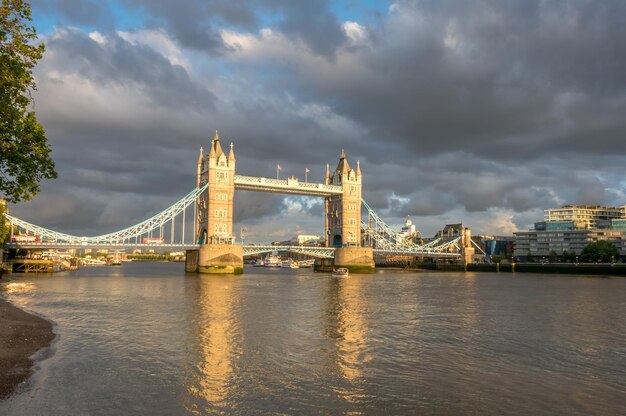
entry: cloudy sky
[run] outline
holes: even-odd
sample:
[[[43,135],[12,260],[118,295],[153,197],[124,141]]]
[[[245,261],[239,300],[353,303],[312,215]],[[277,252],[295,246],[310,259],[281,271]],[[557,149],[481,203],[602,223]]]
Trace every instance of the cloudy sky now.
[[[425,0],[421,1],[227,0],[33,0],[34,24],[47,50],[36,70],[35,110],[48,135],[60,178],[42,184],[42,193],[33,200],[12,207],[12,214],[43,226],[80,235],[95,235],[132,225],[168,207],[194,187],[198,147],[207,145],[217,128],[224,143],[234,142],[239,174],[274,177],[277,162],[283,167],[282,176],[304,176],[304,168],[310,168],[309,181],[322,181],[326,163],[335,166],[344,147],[352,164],[360,160],[364,175],[364,198],[388,223],[399,227],[407,214],[427,236],[449,222],[465,222],[477,233],[509,234],[543,218],[542,210],[566,203],[625,205],[626,122],[626,2],[619,0]],[[297,233],[323,233],[322,200],[237,191],[235,207],[236,232],[244,225],[251,239],[259,241],[287,238]]]

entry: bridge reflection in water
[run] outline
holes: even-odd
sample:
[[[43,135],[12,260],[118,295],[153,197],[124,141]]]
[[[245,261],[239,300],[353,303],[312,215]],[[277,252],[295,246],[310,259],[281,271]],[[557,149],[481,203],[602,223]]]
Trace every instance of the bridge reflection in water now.
[[[190,298],[198,300],[189,310],[188,318],[191,330],[188,334],[186,361],[187,378],[186,387],[190,395],[185,406],[192,414],[219,413],[225,412],[229,407],[229,399],[236,374],[234,367],[236,358],[241,355],[241,328],[239,324],[237,311],[238,303],[237,295],[241,280],[221,276],[208,279],[196,279],[192,289],[197,293]]]
[[[363,279],[348,278],[346,279],[331,279],[328,283],[328,290],[326,316],[326,336],[334,342],[334,348],[329,355],[329,360],[337,370],[340,382],[331,386],[336,394],[349,403],[358,403],[368,398],[363,389],[365,382],[364,377],[365,365],[373,358],[368,346],[368,328],[366,316],[367,308],[363,294]]]

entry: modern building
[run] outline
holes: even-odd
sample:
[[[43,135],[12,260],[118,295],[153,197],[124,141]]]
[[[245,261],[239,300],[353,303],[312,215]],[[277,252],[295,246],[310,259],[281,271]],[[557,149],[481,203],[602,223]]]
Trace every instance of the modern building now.
[[[514,252],[515,257],[547,257],[554,254],[561,256],[565,252],[580,255],[583,249],[589,244],[602,240],[607,240],[614,244],[623,258],[626,257],[626,207],[614,207],[579,205],[566,205],[560,208],[545,210],[545,216],[544,221],[535,223],[534,230],[514,233],[516,238]]]
[[[317,245],[322,238],[323,241],[323,238],[319,236],[313,235],[298,235],[296,236],[290,240],[290,244],[293,245]]]
[[[545,210],[544,216],[546,225],[556,230],[561,229],[589,229],[598,228],[599,222],[604,221],[609,221],[613,219],[622,219],[626,218],[626,206],[614,207],[583,205],[565,205],[560,208]]]
[[[472,236],[472,239],[477,246],[484,252],[486,256],[502,255],[509,256],[513,254],[515,240],[515,236],[506,236],[484,235],[478,235],[476,236]]]

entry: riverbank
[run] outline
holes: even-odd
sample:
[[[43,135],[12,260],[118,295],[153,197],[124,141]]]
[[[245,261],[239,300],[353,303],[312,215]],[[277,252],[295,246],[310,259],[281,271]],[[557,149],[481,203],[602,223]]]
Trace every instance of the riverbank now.
[[[42,318],[28,313],[14,306],[0,296],[0,344],[0,401],[16,391],[17,387],[29,378],[32,373],[33,362],[30,357],[41,349],[49,345],[55,336],[52,330],[52,323]]]

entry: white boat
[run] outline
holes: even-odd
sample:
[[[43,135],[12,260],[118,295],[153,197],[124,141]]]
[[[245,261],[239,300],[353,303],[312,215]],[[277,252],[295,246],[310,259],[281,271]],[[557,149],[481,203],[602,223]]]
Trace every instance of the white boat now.
[[[332,274],[333,277],[340,278],[347,277],[349,276],[349,272],[347,268],[339,268],[337,269],[333,269]]]
[[[264,259],[264,267],[280,267],[281,265],[281,261],[280,257],[271,254]]]
[[[295,269],[299,268],[298,264],[291,259],[288,259],[281,262],[281,268],[286,268]]]

